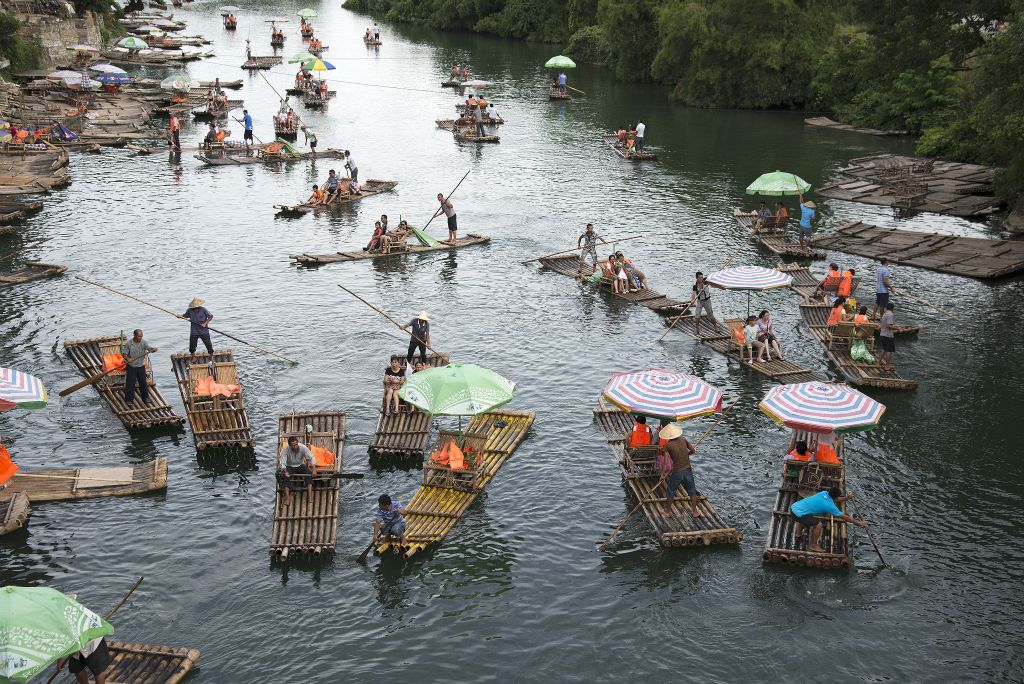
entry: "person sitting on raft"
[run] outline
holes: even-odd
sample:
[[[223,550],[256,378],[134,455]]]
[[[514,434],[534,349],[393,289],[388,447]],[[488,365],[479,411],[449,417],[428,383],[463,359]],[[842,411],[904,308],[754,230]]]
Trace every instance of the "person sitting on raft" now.
[[[814,452],[809,450],[806,441],[801,440],[796,442],[795,447],[784,456],[784,461],[791,461],[808,462],[813,461],[815,456]]]
[[[470,64],[466,63],[463,67],[462,72],[462,80],[469,80],[472,74],[471,71]]]
[[[330,204],[338,198],[340,190],[340,179],[334,169],[330,169],[328,178],[323,185],[323,188],[326,194],[326,198],[323,204]]]
[[[383,251],[388,254],[393,250],[400,247],[404,249],[406,239],[413,234],[406,220],[402,220],[395,230],[387,232],[386,236],[386,240]]]
[[[208,148],[213,144],[217,142],[217,133],[215,125],[211,123],[204,139],[204,146]]]
[[[833,487],[827,491],[823,491],[793,503],[790,509],[790,514],[795,520],[794,535],[797,539],[802,536],[805,528],[810,530],[808,548],[810,552],[821,553],[827,552],[819,544],[823,529],[822,520],[819,516],[830,515],[839,520],[864,528],[868,526],[867,521],[857,519],[842,512],[838,504],[854,497],[853,491],[847,491],[844,496],[839,488]]]
[[[632,449],[643,446],[649,446],[654,443],[651,427],[647,425],[647,421],[646,417],[642,415],[637,415],[628,439],[628,447]]]
[[[380,221],[376,221],[373,233],[370,241],[367,246],[363,248],[363,251],[372,252],[381,252],[387,240],[387,231]]]
[[[317,474],[316,461],[309,448],[299,442],[298,437],[292,436],[287,439],[287,445],[282,445],[281,462],[281,467],[277,475],[279,486],[284,492],[284,506],[290,506],[290,489],[301,487],[303,479],[308,496],[312,494],[312,478]],[[293,476],[300,476],[297,481],[293,481]]]
[[[835,301],[828,317],[826,325],[830,329],[842,322],[850,320],[848,315],[847,315],[845,306],[847,301],[845,297],[838,297]]]
[[[769,361],[770,359],[770,351],[774,350],[779,361],[783,359],[778,340],[774,333],[773,324],[768,310],[762,310],[759,314],[757,319],[758,333],[757,339],[764,344],[769,351]]]
[[[385,368],[383,383],[385,393],[384,398],[384,416],[399,412],[399,399],[398,392],[405,380],[405,375],[403,372],[400,358],[396,355],[392,355],[389,366]]]
[[[742,351],[748,352],[748,362],[754,364],[753,352],[756,348],[758,352],[757,362],[764,363],[771,360],[770,354],[765,358],[766,352],[768,348],[767,345],[758,339],[758,329],[756,316],[751,315],[746,318],[746,323],[743,329],[743,336],[744,346]]]
[[[648,283],[644,274],[632,264],[632,262],[625,258],[621,251],[616,251],[615,256],[616,260],[621,264],[626,271],[631,289],[635,290],[642,289],[648,289]]]
[[[450,74],[450,81],[458,81],[460,77],[461,69],[460,71],[460,66],[457,64],[452,67]]]
[[[312,193],[306,202],[308,204],[312,206],[319,206],[325,204],[326,197],[326,193],[318,188],[318,186],[314,184],[312,187]]]
[[[823,296],[825,292],[836,291],[840,283],[841,277],[839,266],[835,263],[831,263],[828,272],[822,280],[817,285],[814,292],[814,297],[819,297]]]
[[[385,542],[390,542],[397,538],[399,542],[392,548],[397,555],[405,544],[406,521],[403,519],[404,509],[401,505],[394,503],[386,493],[378,498],[378,508],[376,512],[373,534],[375,546]]]

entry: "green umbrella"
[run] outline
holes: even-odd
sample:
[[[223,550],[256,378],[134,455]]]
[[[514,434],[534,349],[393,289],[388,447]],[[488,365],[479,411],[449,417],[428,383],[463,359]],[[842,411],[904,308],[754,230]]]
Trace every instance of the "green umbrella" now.
[[[109,623],[68,596],[54,589],[42,587],[3,586],[0,590],[0,682],[27,682],[54,662],[84,648],[89,641],[113,633],[114,629]]]
[[[575,62],[566,56],[560,55],[548,60],[545,64],[545,68],[553,68],[568,69],[575,68],[576,66]]]
[[[811,185],[794,174],[777,170],[773,172],[763,174],[746,188],[746,194],[773,196],[793,196],[806,193],[811,189]]]
[[[190,76],[184,73],[176,73],[164,78],[160,83],[161,88],[165,89],[181,91],[186,91],[198,85]]]
[[[317,59],[317,56],[312,54],[307,51],[302,51],[297,53],[288,59],[288,63],[303,63],[308,61]]]
[[[451,364],[443,367],[428,369],[412,374],[399,391],[399,397],[429,415],[474,416],[508,403],[514,396],[515,384],[494,372],[473,364]]]
[[[131,36],[129,36],[124,38],[117,43],[117,46],[133,50],[139,50],[146,49],[149,47],[146,42],[138,38]]]
[[[315,10],[308,8],[300,9],[296,14],[304,19],[308,19],[318,16]]]

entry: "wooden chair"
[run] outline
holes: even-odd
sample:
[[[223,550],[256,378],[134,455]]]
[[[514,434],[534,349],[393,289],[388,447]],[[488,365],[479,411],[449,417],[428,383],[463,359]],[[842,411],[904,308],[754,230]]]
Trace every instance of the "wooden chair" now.
[[[880,325],[875,323],[862,323],[855,325],[854,339],[858,339],[863,340],[870,351],[873,351],[875,347],[875,337],[880,329]]]
[[[856,326],[850,321],[842,321],[828,329],[828,341],[827,345],[830,350],[846,348],[848,350],[851,348],[853,339],[855,339],[855,330]]]
[[[99,343],[99,349],[101,365],[104,357],[110,355],[117,355],[121,354],[121,343],[119,339],[116,340],[104,341]],[[123,367],[108,374],[105,380],[107,384],[114,382],[123,383],[126,371]],[[125,361],[129,360],[126,357]]]
[[[727,326],[730,332],[732,342],[736,347],[740,359],[744,358],[744,335],[743,330],[746,323],[744,319],[723,319],[723,324]]]
[[[430,456],[423,464],[423,484],[471,492],[479,489],[483,470],[484,458],[484,447],[487,435],[465,433],[461,436],[456,432],[441,430],[435,446],[434,454],[444,448],[449,442],[453,442],[461,448],[466,457],[466,468],[453,470],[449,465],[437,463]]]
[[[658,445],[650,445],[624,449],[624,465],[629,475],[645,476],[659,476],[659,471],[657,459]]]

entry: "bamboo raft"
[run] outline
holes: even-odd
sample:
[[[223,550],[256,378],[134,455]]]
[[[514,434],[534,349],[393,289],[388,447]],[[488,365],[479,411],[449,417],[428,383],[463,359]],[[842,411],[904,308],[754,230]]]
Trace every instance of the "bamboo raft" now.
[[[22,527],[26,521],[29,513],[29,499],[23,492],[19,491],[12,494],[11,498],[0,502],[0,535],[11,533]]]
[[[694,518],[683,501],[689,502],[688,497],[680,498],[678,494],[670,506],[671,514],[666,516],[661,509],[665,501],[667,483],[661,483],[655,456],[656,447],[626,450],[625,440],[633,425],[632,415],[619,409],[594,408],[594,419],[615,456],[630,494],[641,506],[645,517],[657,536],[660,544],[665,547],[702,546],[737,543],[742,540],[743,534],[723,520],[709,500],[701,495],[696,505],[702,516]]]
[[[172,365],[197,450],[203,450],[211,447],[248,448],[256,445],[252,435],[240,383],[238,377],[232,349],[216,351],[211,355],[204,351],[195,353],[195,360],[187,353],[171,354]],[[211,373],[212,365],[216,383],[238,385],[240,389],[229,398],[218,396],[213,398],[194,395],[193,388],[197,380],[201,380]]]
[[[378,39],[371,39],[363,38],[364,44],[368,46],[378,46],[382,45],[382,41]]]
[[[134,397],[133,404],[129,406],[125,401],[125,374],[124,370],[111,373],[92,385],[127,429],[141,429],[167,425],[172,426],[180,426],[183,422],[183,418],[175,413],[160,392],[153,379],[152,370],[148,368],[147,377],[150,399],[149,404],[144,404],[138,394]],[[78,340],[66,340],[63,346],[82,375],[87,378],[103,372],[103,354],[120,354],[120,337],[111,336]]]
[[[770,217],[756,234],[752,233],[757,219],[755,212],[743,212],[738,208],[734,208],[734,218],[746,231],[751,233],[766,248],[779,256],[791,256],[806,259],[825,259],[826,255],[824,252],[801,248],[799,242],[789,240],[786,226],[777,226],[774,216]]]
[[[121,466],[68,468],[43,471],[31,471],[23,468],[9,480],[5,489],[0,490],[0,502],[9,500],[23,492],[33,504],[41,502],[78,500],[116,496],[127,496],[165,489],[167,485],[167,457],[158,457],[153,460],[133,465]],[[30,474],[34,477],[22,477]]]
[[[356,195],[343,195],[328,205],[312,205],[305,203],[294,205],[273,205],[273,208],[278,209],[278,213],[284,215],[300,215],[325,209],[329,210],[385,192],[389,192],[397,186],[398,182],[373,179],[369,179],[366,183],[360,186],[360,193]]]
[[[483,467],[478,470],[473,487],[456,487],[443,485],[442,480],[431,477],[424,471],[425,482],[408,503],[404,517],[407,525],[405,536],[406,544],[403,550],[407,558],[428,547],[443,540],[516,449],[525,439],[535,419],[535,413],[500,409],[472,417],[467,425],[465,435],[472,435],[482,442]],[[379,553],[385,553],[393,544],[386,541],[376,548]]]
[[[243,79],[229,80],[214,79],[216,80],[200,80],[198,83],[198,89],[205,89],[217,87],[224,89],[241,89],[243,86]]]
[[[248,149],[226,148],[220,152],[210,150],[203,154],[193,155],[196,159],[208,165],[215,166],[233,166],[269,163],[292,162],[312,159],[312,152],[291,153],[282,151],[278,153],[267,153],[263,147],[255,146]],[[317,152],[316,159],[338,159],[343,158],[343,150],[326,149]]]
[[[385,414],[382,402],[369,452],[373,456],[421,457],[424,453],[431,429],[431,417],[401,401],[399,412],[389,415]],[[451,360],[447,354],[438,355],[429,351],[425,361],[429,367],[438,367],[447,365]],[[403,370],[406,362],[401,354]]]
[[[837,435],[835,445],[836,452],[840,461],[839,465],[785,461],[782,468],[781,480],[770,523],[763,558],[763,563],[777,563],[799,566],[829,569],[849,568],[851,562],[849,548],[847,523],[830,518],[823,522],[823,531],[819,543],[826,553],[809,551],[807,531],[797,540],[794,535],[795,520],[790,512],[790,508],[797,500],[834,487],[846,492],[844,443],[842,435]],[[807,441],[810,450],[817,450],[817,435],[797,432],[794,439]],[[837,505],[846,514],[846,501]]]
[[[194,649],[165,646],[127,643],[107,639],[107,644],[112,660],[104,673],[109,684],[177,684],[185,679],[200,658],[200,652]],[[72,683],[76,681],[73,675],[65,674],[60,681]]]
[[[380,253],[360,251],[338,252],[331,254],[315,255],[304,253],[288,257],[301,266],[312,267],[330,263],[342,263],[370,259],[383,259],[400,255],[417,254],[455,249],[474,245],[487,244],[491,237],[470,233],[462,238],[457,238],[456,244],[452,245],[443,240],[438,246],[429,246],[417,244],[407,244],[405,249],[393,250],[388,253]]]
[[[25,263],[18,268],[0,275],[0,289],[36,280],[45,279],[60,276],[68,269],[64,266],[31,261]]]
[[[269,552],[285,561],[291,553],[333,553],[336,545],[340,487],[340,478],[314,478],[312,495],[308,497],[305,487],[290,491],[290,505],[285,507],[280,482],[276,486],[273,525]],[[343,447],[346,431],[346,412],[332,411],[282,414],[279,419],[277,468],[281,466],[281,449],[289,437],[296,436],[306,445],[325,448],[335,455],[334,466],[318,468],[318,472],[336,476],[343,469]],[[312,426],[312,432],[306,432],[307,426]]]
[[[826,357],[839,371],[847,382],[853,385],[904,390],[915,389],[918,383],[914,380],[904,378],[900,376],[883,372],[878,363],[866,363],[854,360],[847,345],[841,346],[830,343],[830,334],[827,324],[830,308],[827,304],[804,301],[800,306],[801,315],[814,336],[822,345]]]
[[[12,150],[0,151],[0,196],[11,195],[45,193],[69,185],[71,181],[67,168],[69,159],[68,150],[53,147],[45,150],[20,152]]]
[[[441,82],[441,87],[446,88],[461,88],[462,80],[457,80],[449,79],[449,80]]]
[[[301,97],[301,102],[305,107],[315,109],[327,107],[330,97],[328,96],[321,96],[317,93],[306,91]]]
[[[34,201],[13,201],[8,201],[0,202],[0,226],[15,222],[41,210],[42,206],[42,202]],[[0,234],[8,232],[14,232],[15,228],[0,228]]]
[[[274,55],[276,56],[250,56],[240,67],[245,70],[268,70],[277,65],[283,63],[283,57]]]
[[[613,149],[614,152],[624,159],[636,162],[647,160],[657,160],[657,154],[646,150],[640,151],[631,151],[620,143],[616,134],[612,133],[602,135],[603,142]]]
[[[895,264],[913,266],[930,270],[981,279],[992,279],[1024,271],[1024,240],[999,240],[928,233],[883,227],[852,221],[840,225],[834,232],[815,238],[814,245],[873,259],[885,257]]]
[[[599,284],[600,289],[610,295],[623,300],[641,305],[663,315],[676,315],[684,313],[687,309],[687,303],[673,299],[653,290],[647,288],[632,292],[618,293],[613,292],[607,278],[603,278]],[[573,254],[568,255],[544,258],[539,260],[542,265],[556,272],[570,277],[577,278],[581,275],[587,277],[594,273],[594,266],[581,260],[580,256]]]
[[[557,86],[549,87],[549,100],[572,100],[572,97],[567,92],[562,92]]]
[[[291,138],[293,139],[297,137],[298,129],[299,124],[297,118],[289,119],[283,119],[274,115],[273,122],[276,137]]]
[[[457,125],[452,132],[454,139],[462,142],[489,143],[500,143],[500,136],[491,134],[491,135],[478,136],[471,132],[473,128],[466,128],[464,133]]]
[[[827,117],[812,117],[804,119],[804,123],[813,126],[849,132],[878,136],[897,136],[908,135],[903,131],[889,131],[871,128],[859,127],[848,124],[844,124],[833,120]]]

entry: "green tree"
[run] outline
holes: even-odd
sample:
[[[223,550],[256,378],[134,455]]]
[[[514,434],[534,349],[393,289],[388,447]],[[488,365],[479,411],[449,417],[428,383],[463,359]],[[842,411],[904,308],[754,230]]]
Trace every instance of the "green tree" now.
[[[650,80],[650,67],[657,50],[655,16],[655,3],[651,0],[599,0],[597,10],[598,23],[604,34],[609,51],[610,65],[618,76],[626,80]]]

